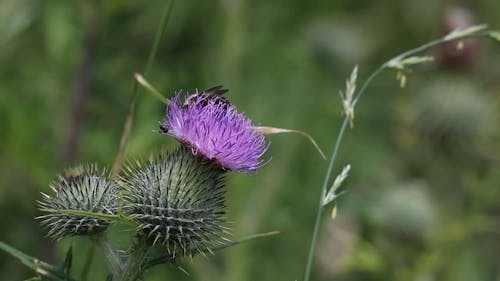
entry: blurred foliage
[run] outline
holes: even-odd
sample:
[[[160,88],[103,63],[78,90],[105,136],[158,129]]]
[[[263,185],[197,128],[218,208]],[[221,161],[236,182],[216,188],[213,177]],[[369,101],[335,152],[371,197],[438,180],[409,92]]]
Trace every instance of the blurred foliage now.
[[[312,280],[500,280],[500,196],[498,167],[500,156],[499,106],[500,90],[500,47],[488,41],[473,44],[462,64],[460,54],[442,59],[409,75],[406,89],[399,88],[394,73],[387,73],[376,81],[358,106],[354,129],[349,131],[336,170],[349,162],[353,167],[346,185],[349,191],[340,201],[338,220],[331,222],[326,215]],[[0,239],[29,254],[62,265],[67,247],[73,245],[74,272],[80,272],[91,244],[83,239],[67,239],[57,246],[47,239],[34,217],[40,214],[35,205],[41,191],[48,191],[48,184],[67,164],[92,162],[110,167],[116,154],[131,91],[132,74],[143,70],[166,1],[125,1],[5,0],[0,2],[0,197]],[[215,0],[176,2],[159,54],[147,80],[169,97],[178,89],[195,90],[222,84],[231,90],[229,98],[258,124],[304,130],[315,136],[322,147],[329,153],[342,117],[338,92],[355,63],[360,65],[360,79],[389,57],[444,34],[447,29],[447,11],[456,4],[453,0],[353,1],[273,1]],[[233,175],[229,181],[228,215],[235,237],[264,231],[281,230],[281,235],[236,246],[208,258],[198,257],[181,265],[192,275],[187,276],[174,265],[161,266],[148,272],[146,280],[296,280],[302,277],[308,251],[317,201],[326,164],[306,140],[296,136],[272,136],[269,156],[273,160],[255,176]],[[153,132],[164,115],[163,104],[141,91],[128,157],[147,157],[150,153],[174,145],[174,141]],[[477,22],[500,28],[500,2],[496,0],[460,1]],[[2,252],[0,256],[0,280],[18,280],[34,276],[30,270]],[[96,257],[88,280],[102,280],[106,270],[101,259]],[[124,249],[128,243],[124,229],[114,227],[111,233]],[[430,55],[445,56],[447,49],[436,49]]]

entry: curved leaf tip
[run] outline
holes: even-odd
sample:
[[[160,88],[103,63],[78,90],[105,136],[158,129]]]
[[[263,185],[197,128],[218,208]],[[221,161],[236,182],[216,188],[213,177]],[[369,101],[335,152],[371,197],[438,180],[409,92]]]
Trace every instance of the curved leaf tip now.
[[[254,127],[254,129],[266,135],[282,134],[287,133],[296,134],[304,136],[309,140],[324,160],[326,160],[326,156],[325,155],[317,143],[312,136],[305,132],[298,130],[271,127],[263,126],[257,126],[259,127]]]

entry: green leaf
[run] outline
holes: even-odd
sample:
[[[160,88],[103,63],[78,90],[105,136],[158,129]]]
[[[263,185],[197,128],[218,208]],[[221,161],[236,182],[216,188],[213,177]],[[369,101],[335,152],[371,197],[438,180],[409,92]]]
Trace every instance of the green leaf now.
[[[253,129],[258,131],[265,135],[270,135],[288,133],[300,135],[306,137],[312,144],[321,156],[322,158],[326,160],[326,156],[312,136],[305,132],[298,130],[289,129],[272,127],[264,126],[256,126],[258,127],[253,127]]]
[[[489,36],[496,41],[500,43],[500,31],[493,31],[489,33]]]
[[[65,260],[63,266],[63,271],[66,275],[70,275],[72,264],[72,246],[71,245],[66,254]]]
[[[43,262],[36,258],[30,256],[18,250],[7,244],[0,241],[0,249],[8,253],[19,260],[20,262],[34,270],[38,274],[50,280],[57,281],[76,281],[73,278],[65,274],[61,269],[47,263]]]
[[[39,276],[35,276],[37,277],[33,277],[25,280],[26,281],[42,281],[42,278]]]
[[[95,251],[95,246],[93,243],[88,250],[87,255],[85,259],[84,265],[82,270],[81,279],[83,281],[87,281],[88,279],[88,274],[90,271],[91,266],[93,259]]]
[[[141,74],[135,73],[134,76],[134,78],[137,82],[138,83],[146,89],[154,96],[163,103],[167,105],[169,104],[169,103],[168,99],[164,97],[161,93],[146,80]]]
[[[215,251],[221,250],[232,246],[252,240],[277,235],[281,232],[277,231],[270,231],[272,232],[254,234],[254,235],[245,236],[238,239],[229,241],[226,243],[212,248],[208,248],[205,252],[213,253]],[[157,258],[155,258],[151,260],[146,264],[145,268],[149,268],[156,265],[174,261],[176,260],[170,256],[172,255],[165,255]]]
[[[240,238],[235,240],[230,241],[222,245],[217,246],[211,249],[211,251],[215,251],[224,249],[238,244],[246,242],[251,240],[272,236],[277,235],[281,232],[277,231],[273,231],[265,233],[260,233],[243,237]]]

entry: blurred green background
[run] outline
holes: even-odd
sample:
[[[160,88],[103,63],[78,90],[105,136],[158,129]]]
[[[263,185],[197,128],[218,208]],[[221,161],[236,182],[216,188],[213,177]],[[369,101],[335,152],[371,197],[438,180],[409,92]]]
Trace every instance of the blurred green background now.
[[[437,56],[436,61],[408,75],[407,87],[400,89],[395,72],[385,72],[370,88],[357,107],[354,129],[348,131],[334,174],[349,162],[353,168],[345,185],[349,192],[341,199],[337,220],[324,218],[311,280],[500,280],[500,129],[498,125],[500,97],[500,45],[485,40],[465,43],[462,53],[454,45],[435,49],[427,54]],[[442,35],[453,27],[484,22],[500,29],[500,2],[496,0],[474,0],[466,1],[406,0],[266,1],[223,0],[217,1],[176,1],[157,58],[147,79],[168,97],[177,89],[194,90],[221,84],[230,89],[229,99],[258,124],[303,130],[312,134],[329,155],[342,119],[338,91],[355,64],[360,65],[360,80],[388,58]],[[69,164],[92,162],[110,168],[116,154],[131,91],[132,73],[143,71],[160,18],[169,1],[69,1],[2,0],[0,6],[0,239],[35,257],[61,264],[68,245],[74,245],[74,272],[79,273],[90,244],[84,239],[67,239],[57,246],[46,238],[34,216],[40,215],[36,205],[41,192],[49,192],[48,183]],[[313,227],[316,206],[326,165],[306,139],[291,135],[269,136],[272,145],[266,156],[273,160],[255,176],[231,175],[228,186],[228,218],[235,237],[274,230],[282,231],[280,235],[229,248],[209,258],[199,257],[181,264],[192,276],[169,264],[149,270],[145,280],[300,280],[303,275]],[[164,115],[164,106],[142,90],[138,105],[127,157],[147,157],[150,153],[176,145],[172,139],[152,132]],[[2,251],[0,255],[0,280],[23,280],[35,274]],[[101,257],[95,258],[90,280],[104,280],[105,270]],[[129,232],[118,227],[111,229],[117,245],[126,245]]]

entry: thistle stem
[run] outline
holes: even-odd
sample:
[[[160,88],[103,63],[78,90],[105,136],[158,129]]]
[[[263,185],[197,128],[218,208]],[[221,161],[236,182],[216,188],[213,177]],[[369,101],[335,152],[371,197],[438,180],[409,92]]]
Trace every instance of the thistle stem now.
[[[88,249],[84,264],[82,271],[81,277],[81,281],[87,281],[88,279],[88,273],[90,272],[90,268],[92,264],[93,259],[95,252],[95,245],[93,244],[92,243],[89,249]]]
[[[91,239],[96,245],[100,247],[103,253],[108,264],[110,270],[113,275],[114,276],[118,276],[122,273],[123,269],[123,265],[121,260],[120,258],[107,239],[107,237],[103,234],[92,237]]]
[[[133,250],[126,263],[125,268],[117,280],[122,281],[134,281],[140,278],[146,268],[147,255],[149,248],[144,241],[140,240],[139,242]]]

